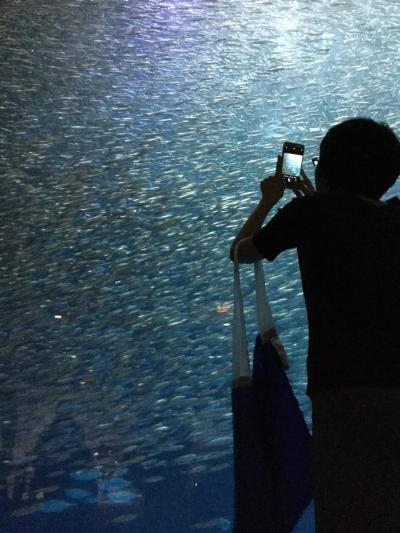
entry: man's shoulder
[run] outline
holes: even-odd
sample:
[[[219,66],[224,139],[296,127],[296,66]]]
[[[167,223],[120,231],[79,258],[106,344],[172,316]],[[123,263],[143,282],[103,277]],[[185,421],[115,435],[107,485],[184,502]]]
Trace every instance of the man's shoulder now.
[[[302,197],[296,197],[290,200],[286,205],[304,206],[325,205],[337,203],[338,199],[334,195],[326,193],[316,192],[313,194],[309,194]]]
[[[400,211],[400,199],[396,196],[390,198],[385,201],[377,201],[359,196],[341,194],[327,193],[322,193],[316,192],[315,194],[306,196],[301,198],[295,198],[288,203],[287,206],[299,210],[304,209],[344,211],[348,210],[351,212],[356,213],[360,210],[366,210],[377,207],[389,207],[395,212]]]
[[[278,211],[295,213],[299,215],[307,215],[312,213],[321,212],[325,209],[328,209],[329,207],[338,208],[338,203],[332,198],[326,194],[316,192],[316,193],[302,197],[297,197],[292,199],[281,208]]]
[[[390,207],[395,209],[399,209],[400,211],[400,198],[396,196],[393,196],[385,201],[385,204]]]
[[[283,218],[290,220],[304,220],[308,219],[314,223],[322,222],[336,224],[342,223],[347,224],[352,220],[358,219],[362,220],[369,219],[398,219],[400,223],[400,200],[397,196],[384,201],[379,202],[352,195],[322,193],[316,192],[316,194],[293,198],[277,211]]]

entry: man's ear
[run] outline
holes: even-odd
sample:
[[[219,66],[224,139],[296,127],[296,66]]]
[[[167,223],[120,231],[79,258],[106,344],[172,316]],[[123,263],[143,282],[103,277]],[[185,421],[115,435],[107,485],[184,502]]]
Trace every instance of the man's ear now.
[[[329,185],[326,179],[324,178],[319,169],[317,165],[315,172],[315,179],[316,191],[319,192],[325,193],[329,192]]]

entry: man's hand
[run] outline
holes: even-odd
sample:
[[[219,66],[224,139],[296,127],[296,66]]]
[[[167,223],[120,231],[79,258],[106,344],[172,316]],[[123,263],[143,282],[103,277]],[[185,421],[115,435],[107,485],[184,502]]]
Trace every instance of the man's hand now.
[[[278,155],[275,175],[269,176],[263,180],[260,184],[260,188],[262,193],[262,201],[270,204],[274,204],[278,202],[282,197],[284,193],[285,186],[285,182],[282,173],[282,156]]]
[[[302,197],[315,194],[315,190],[313,185],[309,178],[306,175],[302,169],[301,172],[301,176],[302,180],[297,182],[293,182],[287,185],[289,189],[293,190],[297,197],[301,198]]]

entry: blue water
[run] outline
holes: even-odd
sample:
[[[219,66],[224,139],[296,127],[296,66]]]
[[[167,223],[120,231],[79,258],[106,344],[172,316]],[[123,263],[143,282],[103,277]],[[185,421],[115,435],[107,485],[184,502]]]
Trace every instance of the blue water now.
[[[0,283],[1,341],[0,463],[1,533],[50,532],[113,532],[169,533],[230,531],[232,519],[232,422],[230,409],[232,268],[228,258],[229,243],[259,198],[259,182],[271,169],[285,139],[302,142],[306,145],[305,171],[313,178],[311,161],[328,126],[350,116],[365,115],[388,122],[398,133],[400,3],[377,0],[298,1],[218,0],[3,0],[0,18],[2,45],[0,52],[0,153],[2,169]],[[306,374],[307,324],[295,252],[289,251],[265,268],[274,315],[291,361],[289,376],[309,425],[311,407],[305,394]],[[243,267],[250,346],[255,333],[254,298],[251,268]],[[398,185],[389,194],[400,194]]]

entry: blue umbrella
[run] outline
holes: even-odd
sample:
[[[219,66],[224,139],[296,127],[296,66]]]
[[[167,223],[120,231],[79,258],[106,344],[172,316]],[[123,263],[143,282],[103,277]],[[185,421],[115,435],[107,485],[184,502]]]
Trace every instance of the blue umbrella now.
[[[252,371],[249,363],[239,271],[236,248],[234,296],[232,407],[233,415],[235,498],[234,533],[252,533],[265,532],[280,533],[293,531],[313,497],[311,474],[311,438],[297,400],[290,385],[285,371],[289,366],[285,352],[276,331],[266,296],[261,262],[255,264],[258,334],[255,342]],[[314,531],[313,523],[300,531]]]

